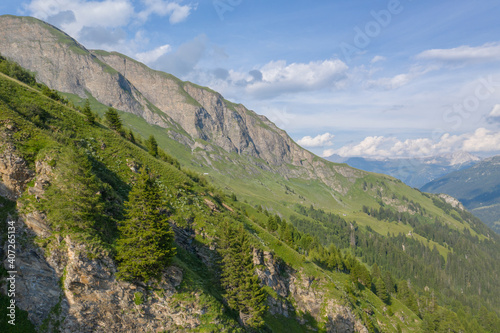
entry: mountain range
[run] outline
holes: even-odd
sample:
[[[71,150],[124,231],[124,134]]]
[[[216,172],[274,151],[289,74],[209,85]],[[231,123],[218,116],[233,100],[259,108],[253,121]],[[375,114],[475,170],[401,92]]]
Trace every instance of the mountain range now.
[[[31,17],[0,16],[0,219],[16,226],[18,243],[16,264],[18,268],[16,303],[19,323],[25,325],[24,332],[38,331],[107,332],[111,331],[248,332],[493,332],[500,324],[500,237],[449,196],[423,193],[390,176],[355,169],[344,163],[332,163],[304,149],[264,116],[226,99],[217,92],[152,69],[120,53],[88,49],[57,28]],[[119,273],[124,261],[118,252],[128,234],[122,230],[131,206],[131,196],[144,172],[149,172],[166,199],[158,214],[167,218],[175,238],[176,255],[154,280],[124,280]],[[7,228],[3,228],[1,238],[3,259],[7,258]],[[227,268],[237,260],[245,260],[236,271]],[[3,310],[9,302],[7,295],[0,295]],[[245,280],[230,286],[229,277]],[[0,327],[10,329],[1,316]],[[0,274],[7,274],[7,259]],[[108,120],[116,112],[114,124]]]
[[[498,233],[500,230],[500,155],[495,157],[487,158],[471,167],[458,171],[453,172],[430,182],[421,187],[422,191],[434,193],[445,193],[454,197],[461,201],[465,207],[487,224]]]
[[[371,172],[381,173],[389,175],[401,180],[406,184],[415,188],[419,188],[431,181],[449,173],[455,171],[470,167],[482,159],[469,153],[461,151],[438,156],[417,158],[386,159],[374,159],[359,157],[354,157],[346,158],[336,155],[331,156],[326,159],[339,163],[345,163],[352,167]]]

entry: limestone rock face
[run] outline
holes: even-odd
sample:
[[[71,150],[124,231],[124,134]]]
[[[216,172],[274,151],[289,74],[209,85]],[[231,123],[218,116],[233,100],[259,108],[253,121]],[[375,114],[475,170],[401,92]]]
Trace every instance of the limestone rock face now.
[[[30,17],[17,17],[7,15],[0,17],[0,53],[4,56],[17,62],[23,67],[36,73],[37,80],[44,83],[53,89],[86,97],[88,93],[93,96],[103,104],[141,116],[151,123],[164,126],[165,120],[144,106],[148,104],[138,91],[118,72],[100,61],[79,43],[55,27]]]
[[[318,179],[339,193],[347,194],[346,184],[353,182],[364,173],[344,165],[335,165],[320,158],[299,146],[283,131],[265,117],[261,116],[239,104],[228,102],[218,92],[183,81],[169,74],[153,70],[142,64],[121,54],[102,51],[90,51],[57,28],[33,18],[9,16],[0,16],[0,53],[35,73],[38,80],[57,90],[74,94],[84,97],[90,94],[101,103],[142,117],[149,123],[163,127],[171,138],[189,147],[203,164],[211,167],[214,160],[226,160],[231,163],[245,165],[245,171],[251,174],[264,170],[273,172],[289,178]],[[243,164],[234,154],[244,159]]]
[[[0,195],[14,201],[23,191],[26,185],[31,179],[33,176],[33,172],[28,167],[26,162],[16,154],[14,146],[8,143],[3,145],[0,150]]]
[[[270,287],[277,293],[277,299],[269,295],[268,300],[269,311],[273,314],[277,314],[289,317],[293,312],[308,313],[311,315],[319,322],[325,321],[324,314],[326,314],[326,331],[330,333],[352,332],[368,333],[368,330],[363,325],[361,320],[355,316],[347,306],[341,305],[334,300],[328,297],[323,290],[322,286],[329,282],[323,281],[316,281],[301,272],[297,272],[287,266],[280,263],[276,260],[271,252],[254,250],[253,255],[256,267],[256,272],[262,284]],[[305,318],[298,318],[301,324],[306,326],[310,325]],[[287,300],[291,298],[294,302],[294,306]]]

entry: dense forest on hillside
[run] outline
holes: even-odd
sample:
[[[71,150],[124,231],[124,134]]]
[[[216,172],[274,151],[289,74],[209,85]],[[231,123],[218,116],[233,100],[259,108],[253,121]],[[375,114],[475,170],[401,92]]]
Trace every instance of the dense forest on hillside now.
[[[453,207],[438,197],[428,195],[443,214],[471,227],[461,230],[432,214],[416,202],[401,199],[410,207],[406,212],[400,212],[380,201],[378,206],[363,206],[359,214],[396,225],[410,225],[417,236],[403,233],[382,235],[352,219],[312,206],[294,205],[288,222],[281,212],[240,201],[237,193],[226,193],[208,182],[203,176],[182,167],[175,158],[159,148],[154,137],[142,138],[124,125],[112,107],[101,120],[88,106],[76,107],[57,92],[36,82],[33,76],[5,58],[0,58],[0,71],[11,78],[0,74],[0,139],[10,146],[35,170],[44,164],[50,167],[53,177],[40,198],[26,190],[16,204],[2,197],[1,218],[38,211],[43,212],[50,223],[52,235],[29,240],[49,252],[60,246],[57,239],[67,237],[86,245],[90,257],[110,257],[118,266],[120,278],[141,285],[158,278],[165,267],[173,263],[185,268],[187,278],[182,287],[186,296],[198,287],[206,294],[208,315],[217,318],[217,325],[207,321],[205,330],[248,331],[326,331],[325,325],[310,315],[298,312],[288,317],[270,315],[266,299],[280,299],[275,290],[259,282],[252,253],[253,249],[270,251],[292,271],[306,272],[318,280],[333,281],[324,284],[325,291],[347,304],[370,332],[397,331],[450,332],[494,332],[500,325],[500,238],[469,213]],[[178,239],[175,243],[173,230],[192,231],[195,236],[191,241],[201,248],[216,248],[217,259],[209,265],[185,249]],[[24,314],[22,320],[27,332],[32,329]],[[137,295],[137,303],[143,303],[142,295]],[[6,234],[2,231],[2,244]]]

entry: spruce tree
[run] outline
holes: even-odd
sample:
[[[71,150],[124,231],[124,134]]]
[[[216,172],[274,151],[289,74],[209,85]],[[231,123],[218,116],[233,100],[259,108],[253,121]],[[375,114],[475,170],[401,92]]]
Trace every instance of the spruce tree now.
[[[135,144],[136,142],[135,136],[132,130],[129,130],[128,135],[127,137],[130,142]]]
[[[89,100],[87,99],[83,108],[82,112],[85,116],[86,117],[86,121],[92,125],[95,124],[96,120],[96,116],[92,111],[90,105]]]
[[[155,180],[151,178],[146,169],[142,166],[139,177],[129,194],[129,200],[125,202],[126,212],[126,219],[119,224],[120,237],[117,241],[117,255],[119,275],[123,279],[131,281],[137,280],[146,282],[151,278],[158,278],[163,268],[168,265],[176,252],[173,243],[174,235],[170,228],[167,216],[163,211],[165,204],[164,196]]]
[[[246,232],[241,225],[239,229],[235,229],[230,223],[226,221],[221,236],[220,245],[221,249],[223,270],[222,277],[222,284],[226,291],[225,296],[230,307],[239,312],[240,318],[244,325],[253,328],[261,327],[265,322],[262,317],[267,308],[265,304],[266,295],[260,284],[258,277],[254,274],[254,270],[252,249]]]
[[[61,232],[64,234],[70,232],[85,238],[89,237],[95,240],[99,239],[103,233],[109,233],[109,222],[104,213],[104,204],[101,199],[101,189],[97,179],[91,170],[92,166],[86,155],[82,154],[75,149],[70,149],[61,153],[60,158],[57,162],[55,171],[57,176],[56,176],[46,192],[44,205],[46,208],[48,218],[54,230]]]
[[[375,287],[377,296],[385,303],[388,304],[390,303],[390,296],[388,292],[387,291],[384,281],[380,278],[376,278],[374,282]]]
[[[107,111],[105,113],[105,121],[108,127],[113,130],[120,133],[122,130],[122,123],[120,118],[116,109],[109,107]]]
[[[150,135],[150,136],[146,142],[146,147],[148,150],[149,154],[150,154],[155,157],[159,156],[158,155],[158,145],[156,140],[154,136],[152,135]]]
[[[278,229],[278,225],[275,216],[271,215],[268,218],[267,229],[272,232],[274,232]]]

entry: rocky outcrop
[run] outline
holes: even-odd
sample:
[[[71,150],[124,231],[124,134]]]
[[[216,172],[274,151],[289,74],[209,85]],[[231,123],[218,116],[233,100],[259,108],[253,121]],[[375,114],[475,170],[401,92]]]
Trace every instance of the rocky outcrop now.
[[[353,332],[368,333],[368,331],[347,306],[338,304],[335,300],[328,298],[323,290],[322,286],[329,282],[323,281],[317,281],[301,272],[296,272],[291,268],[276,260],[271,252],[266,251],[262,251],[255,249],[253,254],[256,267],[256,272],[262,284],[271,287],[276,293],[278,297],[268,296],[269,311],[273,314],[277,314],[288,317],[293,313],[305,313],[309,314],[318,322],[326,322],[326,332],[333,333]],[[303,317],[299,317],[300,324],[311,327],[311,324]],[[289,300],[293,300],[293,305]],[[315,281],[316,286],[313,285]]]
[[[457,208],[463,211],[465,208],[459,200],[449,195],[441,193],[439,196],[441,198],[447,203],[451,205],[452,207]]]
[[[26,161],[17,155],[14,145],[5,142],[0,148],[0,195],[11,200],[16,200],[24,190],[27,184],[32,178],[34,174],[29,168]],[[10,136],[15,129],[15,126],[11,123],[5,124],[6,128],[11,130],[10,133],[4,132],[0,134],[3,138],[0,137],[0,141],[4,141],[6,136]]]
[[[15,221],[17,241],[16,246],[16,306],[27,311],[30,320],[39,328],[44,326],[48,331],[75,332],[153,332],[170,331],[177,328],[184,330],[196,329],[201,323],[201,317],[206,311],[202,302],[196,301],[202,294],[193,292],[189,300],[180,300],[174,297],[183,279],[183,270],[175,265],[166,268],[160,281],[144,285],[137,285],[117,280],[115,263],[106,253],[92,254],[87,245],[76,242],[69,236],[63,238],[53,232],[44,214],[31,207],[26,201],[22,199],[18,201],[19,216]],[[2,168],[2,188],[8,189],[2,195],[16,199],[25,187],[26,181],[33,181],[33,185],[27,189],[27,193],[36,200],[43,198],[46,187],[54,176],[48,159],[35,162],[35,171],[29,169],[25,160],[15,155],[13,147],[2,140],[3,151],[0,157]],[[178,239],[186,241],[191,236],[181,233]],[[3,248],[2,255],[7,252]]]

